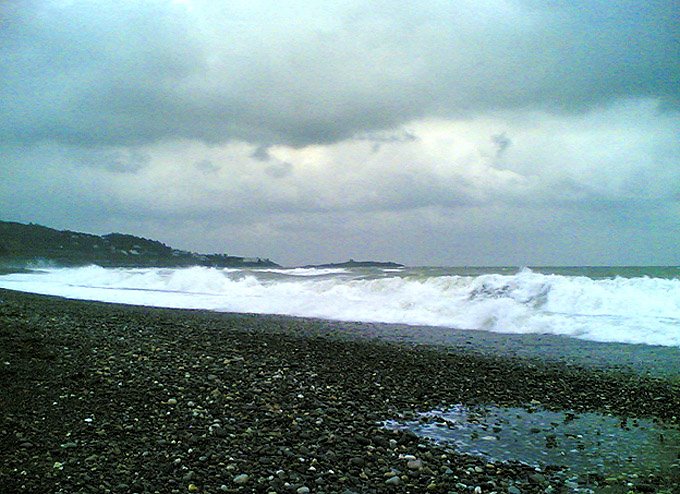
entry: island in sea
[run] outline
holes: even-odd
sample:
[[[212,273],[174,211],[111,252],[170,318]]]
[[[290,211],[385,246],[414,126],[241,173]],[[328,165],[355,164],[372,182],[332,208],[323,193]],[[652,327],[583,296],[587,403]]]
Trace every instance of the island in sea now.
[[[96,264],[105,267],[171,267],[194,266],[227,267],[280,267],[268,258],[252,257],[242,257],[224,254],[201,254],[173,248],[161,242],[127,234],[111,233],[103,236],[66,230],[58,230],[35,224],[25,224],[14,222],[0,221],[0,263],[4,266],[24,266],[31,263],[42,262],[64,266],[74,266]]]
[[[350,259],[349,261],[341,263],[332,263],[312,265],[305,265],[304,268],[371,268],[394,269],[404,268],[406,266],[394,262],[372,261],[355,261],[354,259]]]

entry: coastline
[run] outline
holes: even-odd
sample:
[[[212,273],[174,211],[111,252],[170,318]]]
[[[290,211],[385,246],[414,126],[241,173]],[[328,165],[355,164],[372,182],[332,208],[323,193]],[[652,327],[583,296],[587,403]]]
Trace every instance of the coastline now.
[[[623,417],[650,417],[678,428],[680,403],[678,380],[605,366],[587,367],[554,359],[501,355],[453,346],[444,351],[430,345],[333,334],[345,324],[286,317],[153,308],[80,301],[0,290],[0,406],[2,451],[0,458],[0,484],[21,492],[464,492],[462,485],[485,492],[562,492],[565,480],[558,470],[540,471],[518,463],[492,463],[427,442],[406,431],[389,431],[381,427],[383,421],[454,403],[523,406],[538,402],[547,409],[608,413]],[[673,479],[654,477],[633,480],[642,488],[671,489]],[[404,455],[415,455],[423,464],[418,468],[408,468]]]

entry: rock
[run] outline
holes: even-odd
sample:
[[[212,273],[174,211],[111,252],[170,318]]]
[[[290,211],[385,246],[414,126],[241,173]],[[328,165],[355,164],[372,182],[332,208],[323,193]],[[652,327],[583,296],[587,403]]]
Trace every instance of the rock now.
[[[177,403],[177,399],[173,398],[171,398],[166,401],[166,404],[171,405],[176,405]]]
[[[248,482],[249,478],[250,477],[246,474],[238,474],[240,475],[236,475],[233,479],[233,482],[237,484],[242,485]]]
[[[297,494],[308,494],[310,493],[310,489],[309,488],[305,486],[301,486],[296,490]]]
[[[188,485],[188,491],[191,492],[198,492],[199,490],[199,488],[194,484],[192,483]]]
[[[407,467],[412,470],[417,470],[422,469],[423,465],[422,460],[418,459],[412,459],[414,460],[409,460],[407,463]]]
[[[397,476],[395,475],[386,480],[385,483],[387,485],[399,485],[401,481],[401,479]]]
[[[535,482],[541,484],[545,484],[547,481],[544,475],[537,473],[530,476],[530,478]]]
[[[509,486],[507,490],[508,494],[521,494],[521,490],[515,486]]]

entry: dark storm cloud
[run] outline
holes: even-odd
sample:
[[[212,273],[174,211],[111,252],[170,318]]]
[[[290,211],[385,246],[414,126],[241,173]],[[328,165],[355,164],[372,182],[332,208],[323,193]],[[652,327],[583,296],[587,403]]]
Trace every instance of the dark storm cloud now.
[[[215,143],[237,139],[264,145],[254,157],[265,158],[268,145],[328,143],[393,128],[416,118],[472,116],[495,109],[539,109],[562,112],[580,111],[620,98],[648,97],[657,99],[668,108],[677,108],[680,76],[677,10],[676,0],[643,2],[540,2],[530,0],[479,4],[474,2],[420,3],[411,9],[377,1],[359,9],[319,6],[296,11],[292,5],[248,7],[235,2],[227,4],[152,2],[28,2],[2,6],[0,77],[0,140],[9,143],[52,141],[81,146],[128,145],[183,138]]]

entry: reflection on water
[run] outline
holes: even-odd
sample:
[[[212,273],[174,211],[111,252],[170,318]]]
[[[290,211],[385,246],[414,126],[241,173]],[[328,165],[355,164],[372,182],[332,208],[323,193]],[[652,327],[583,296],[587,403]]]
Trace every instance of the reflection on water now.
[[[616,417],[593,413],[555,412],[536,407],[526,409],[505,407],[468,407],[458,404],[446,410],[436,410],[408,418],[401,422],[390,421],[385,424],[389,429],[409,429],[418,435],[451,445],[459,452],[483,457],[491,461],[517,461],[541,468],[551,465],[563,466],[572,478],[568,483],[574,491],[588,492],[580,488],[591,483],[588,479],[596,475],[603,479],[637,477],[651,473],[665,477],[677,475],[680,450],[680,432],[676,429],[668,428],[649,420]]]

